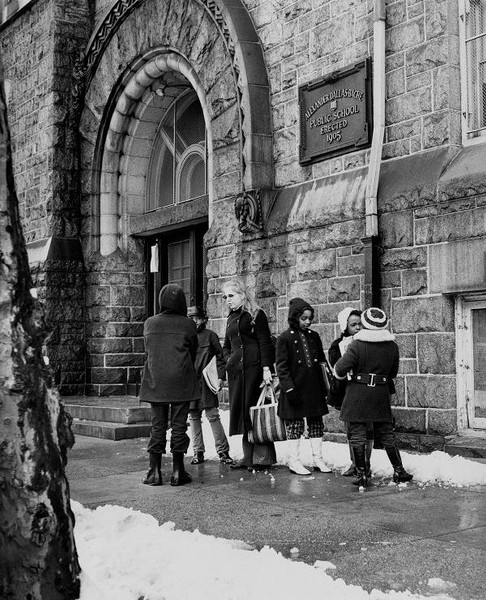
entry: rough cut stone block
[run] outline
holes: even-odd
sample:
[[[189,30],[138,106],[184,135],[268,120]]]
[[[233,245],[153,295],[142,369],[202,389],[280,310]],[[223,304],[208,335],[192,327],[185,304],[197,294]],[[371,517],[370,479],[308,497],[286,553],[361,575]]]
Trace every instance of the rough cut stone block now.
[[[301,297],[307,300],[312,305],[327,303],[328,287],[328,280],[324,279],[317,279],[315,280],[300,281],[293,283],[288,286],[287,295],[289,299],[293,297]],[[318,319],[322,322],[321,318]]]
[[[355,276],[356,277],[348,277],[336,278],[330,281],[329,286],[328,300],[330,303],[334,302],[355,301],[360,299],[360,294],[361,290],[359,277]]]
[[[416,337],[414,334],[396,335],[395,340],[399,347],[400,355],[401,358],[416,358]]]
[[[427,294],[427,271],[423,270],[407,270],[402,273],[402,290],[403,296],[409,296]]]
[[[409,92],[388,100],[386,115],[386,124],[389,125],[404,121],[430,113],[432,110],[431,88],[423,88]]]
[[[455,335],[451,333],[443,334],[421,334],[417,336],[419,371],[422,373],[435,373],[452,374],[456,372],[455,357]]]
[[[296,265],[300,280],[311,279],[318,279],[324,277],[328,278],[336,275],[336,255],[334,250],[324,250],[320,252],[306,252],[297,254]]]
[[[454,323],[453,302],[444,296],[426,297],[418,297],[404,299],[398,298],[392,300],[393,314],[392,326],[395,333],[425,332],[437,332],[454,331]]]
[[[427,250],[423,247],[419,248],[386,249],[381,258],[381,266],[383,270],[389,270],[410,269],[427,266]]]
[[[407,406],[412,407],[435,408],[452,408],[456,407],[456,381],[455,377],[434,375],[428,376],[411,376],[407,377]]]
[[[439,435],[451,435],[457,432],[457,411],[455,410],[432,410],[428,411],[428,427],[427,429],[430,434]]]
[[[402,374],[416,374],[417,372],[417,362],[415,359],[411,358],[401,358],[400,360],[399,373]]]
[[[127,377],[127,370],[123,368],[111,368],[107,369],[91,369],[91,384],[115,384],[126,383]]]
[[[444,36],[443,38],[435,39],[406,51],[406,56],[407,76],[428,70],[439,67],[446,64],[448,60],[448,45],[449,39]],[[410,48],[410,43],[405,46]]]
[[[394,380],[396,391],[396,393],[391,395],[391,402],[392,406],[396,406],[405,407],[405,378],[399,376]]]
[[[380,229],[382,236],[382,246],[385,248],[396,248],[402,246],[413,246],[413,216],[411,211],[401,211],[396,213],[389,213],[381,215],[380,220]]]
[[[393,413],[396,419],[396,423],[395,427],[397,432],[405,432],[426,433],[426,410],[417,410],[397,408],[393,408]]]
[[[484,233],[484,224],[486,221],[486,210],[483,208],[474,210],[442,215],[432,218],[417,219],[415,223],[415,243],[421,245],[465,239],[472,237],[475,225],[479,223]]]
[[[443,111],[443,112],[425,116],[423,120],[423,148],[426,149],[443,145],[450,141],[450,130],[449,123],[450,117],[448,111]]]
[[[361,255],[355,255],[338,257],[337,262],[337,276],[343,276],[361,274],[364,272],[364,255],[360,254]]]

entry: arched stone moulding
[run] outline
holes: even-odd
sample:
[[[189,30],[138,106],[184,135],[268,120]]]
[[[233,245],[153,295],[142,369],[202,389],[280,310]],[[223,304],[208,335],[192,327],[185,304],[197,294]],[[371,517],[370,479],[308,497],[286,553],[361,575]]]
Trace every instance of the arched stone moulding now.
[[[241,190],[273,188],[272,132],[269,87],[263,53],[259,39],[245,5],[239,0],[189,0],[187,11],[204,9],[213,22],[227,50],[227,54],[233,76],[235,95],[238,105],[241,146],[238,169],[241,173]],[[136,126],[129,124],[138,103],[142,102],[155,73],[159,68],[153,56],[149,59],[145,54],[144,58],[150,66],[147,71],[138,61],[137,71],[133,77],[133,66],[121,98],[116,101],[116,111],[112,114],[106,140],[100,140],[102,145],[96,152],[106,152],[97,164],[99,169],[103,171],[103,180],[93,184],[91,192],[96,197],[99,191],[103,196],[99,210],[93,211],[99,215],[100,227],[94,226],[95,234],[104,231],[103,254],[113,251],[126,234],[127,213],[123,212],[129,206],[128,197],[118,196],[118,186],[114,186],[115,164],[126,170],[126,161],[115,155],[130,146],[133,154],[133,138],[120,135],[124,132]],[[114,35],[134,10],[143,11],[145,5],[155,0],[118,0],[108,11],[91,38],[86,52],[78,62],[75,73],[76,83],[74,92],[79,112],[82,108],[87,87],[96,76],[96,70]],[[199,70],[198,75],[185,57],[184,48],[179,47],[181,40],[171,42],[171,68],[187,70],[191,83],[199,78],[199,86],[193,85],[200,99],[208,126],[208,135],[215,140],[220,136],[213,122],[213,131],[209,125],[208,105],[202,101],[201,91],[204,87],[204,73]],[[209,145],[208,172],[212,172],[212,146]],[[170,4],[163,3],[155,7],[159,11],[170,11]],[[128,177],[118,179],[122,190],[129,184]],[[135,57],[119,56],[120,60],[128,64]],[[127,43],[124,48],[135,46]],[[136,187],[137,179],[132,183]]]
[[[138,60],[136,65],[132,65],[127,79],[112,113],[104,145],[100,181],[100,253],[105,256],[115,251],[119,245],[122,249],[126,248],[128,236],[128,215],[144,213],[144,207],[146,174],[152,145],[164,110],[155,103],[158,99],[150,87],[166,73],[172,72],[181,74],[189,83],[196,93],[202,106],[208,134],[208,147],[212,148],[210,120],[204,90],[195,71],[186,58],[171,49],[156,49]],[[211,173],[211,162],[208,166],[208,172]]]

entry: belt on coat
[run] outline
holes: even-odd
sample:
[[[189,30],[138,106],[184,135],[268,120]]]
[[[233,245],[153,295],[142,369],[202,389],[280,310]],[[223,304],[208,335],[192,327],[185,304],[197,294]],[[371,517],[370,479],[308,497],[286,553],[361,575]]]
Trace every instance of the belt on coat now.
[[[353,375],[352,381],[366,385],[369,387],[374,387],[377,385],[384,385],[388,383],[388,377],[382,375],[378,375],[374,373],[357,373]]]

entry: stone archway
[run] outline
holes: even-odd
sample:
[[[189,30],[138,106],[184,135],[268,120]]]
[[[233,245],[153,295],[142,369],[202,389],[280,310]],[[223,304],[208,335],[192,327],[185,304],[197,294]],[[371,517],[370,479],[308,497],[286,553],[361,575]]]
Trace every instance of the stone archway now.
[[[180,88],[189,87],[195,90],[203,109],[210,145],[210,119],[207,111],[205,94],[196,72],[184,57],[173,51],[164,48],[152,50],[131,66],[124,81],[109,123],[103,147],[100,180],[100,254],[106,257],[120,247],[126,250],[130,231],[125,215],[135,215],[144,213],[146,182],[151,151],[159,124],[172,101],[180,92]],[[163,96],[158,95],[161,85],[165,86]]]
[[[80,129],[84,132],[83,163],[95,165],[88,179],[91,188],[83,195],[89,201],[84,213],[91,214],[91,250],[101,250],[102,255],[108,255],[118,248],[127,249],[127,235],[126,216],[134,211],[134,203],[125,201],[123,171],[119,179],[115,178],[116,169],[126,163],[126,144],[134,143],[125,134],[135,128],[142,109],[143,99],[158,74],[171,70],[182,72],[196,91],[203,107],[210,139],[209,157],[210,181],[210,218],[218,214],[218,224],[226,211],[218,210],[217,203],[247,190],[272,187],[273,181],[271,124],[268,83],[261,46],[244,4],[234,0],[193,0],[176,7],[149,0],[124,1],[116,2],[92,37],[89,48],[79,69],[77,97],[85,97]],[[121,64],[126,66],[124,76],[116,78]],[[165,58],[155,58],[154,48]],[[157,65],[157,61],[166,63],[161,70]]]

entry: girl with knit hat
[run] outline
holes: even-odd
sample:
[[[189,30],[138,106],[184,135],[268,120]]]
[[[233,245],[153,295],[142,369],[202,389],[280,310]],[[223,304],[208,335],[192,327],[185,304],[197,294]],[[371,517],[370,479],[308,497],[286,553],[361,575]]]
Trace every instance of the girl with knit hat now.
[[[345,352],[347,348],[352,341],[354,336],[361,328],[361,311],[350,307],[346,307],[338,313],[338,322],[341,333],[340,337],[333,341],[328,351],[329,362],[332,368]],[[328,399],[328,405],[334,406],[338,410],[340,409],[345,395],[347,379],[336,381],[336,385],[331,387]],[[366,460],[368,476],[371,474],[370,465],[370,461],[373,444],[373,428],[370,422],[367,432],[366,453]],[[354,460],[353,448],[349,444],[349,450],[351,461],[349,468],[342,473],[343,476],[350,477],[356,475],[356,468]]]
[[[349,442],[353,449],[357,473],[355,484],[366,487],[369,482],[366,468],[366,449],[368,424],[372,423],[375,431],[379,436],[394,469],[393,482],[408,482],[414,477],[404,469],[396,443],[390,397],[390,382],[397,376],[399,364],[399,350],[393,336],[388,329],[388,317],[382,309],[372,307],[364,311],[361,316],[362,329],[355,334],[345,353],[334,366],[334,372],[337,378],[343,380],[351,373],[351,378],[347,385],[340,416],[341,420],[346,422]]]
[[[302,464],[299,454],[301,439],[305,427],[304,418],[307,420],[308,432],[311,444],[314,470],[326,473],[332,472],[322,458],[322,438],[324,430],[322,417],[329,412],[326,402],[326,394],[322,370],[320,364],[326,360],[319,334],[310,328],[314,315],[314,310],[307,302],[300,298],[293,298],[289,304],[288,322],[290,327],[278,337],[276,344],[276,368],[281,390],[278,406],[278,413],[285,423],[288,445],[290,451],[289,468],[291,472],[300,475],[309,475],[310,471]]]

